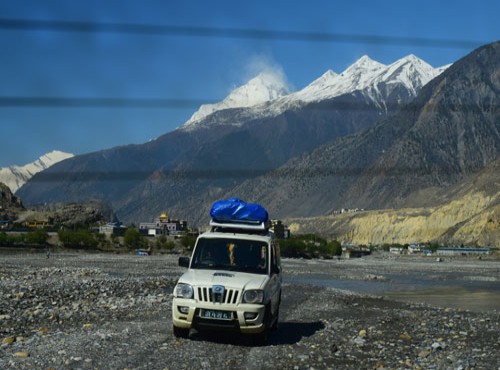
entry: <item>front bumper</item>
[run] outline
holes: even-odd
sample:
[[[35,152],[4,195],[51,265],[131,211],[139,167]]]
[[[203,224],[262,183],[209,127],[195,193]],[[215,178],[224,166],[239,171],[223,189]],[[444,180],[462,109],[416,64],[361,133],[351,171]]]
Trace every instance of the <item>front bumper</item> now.
[[[264,321],[265,311],[265,306],[261,304],[225,304],[206,302],[198,302],[193,299],[174,298],[172,305],[172,317],[173,325],[180,328],[188,329],[192,328],[199,329],[223,330],[238,331],[242,333],[260,333],[266,329]],[[232,320],[211,319],[199,317],[202,309],[206,310],[227,311],[232,313]],[[256,316],[251,318],[245,318],[245,314],[248,316]],[[180,310],[184,308],[185,313]]]

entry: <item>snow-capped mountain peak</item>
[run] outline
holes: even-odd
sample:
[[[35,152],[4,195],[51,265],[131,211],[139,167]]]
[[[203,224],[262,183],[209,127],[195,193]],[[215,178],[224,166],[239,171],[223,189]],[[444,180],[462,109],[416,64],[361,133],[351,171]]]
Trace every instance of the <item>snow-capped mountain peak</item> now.
[[[355,62],[344,71],[341,75],[353,75],[357,74],[377,71],[385,67],[385,65],[375,61],[366,55],[364,55]]]
[[[13,194],[27,181],[35,174],[65,159],[73,157],[75,155],[55,150],[51,152],[43,155],[34,162],[21,166],[13,165],[6,167],[0,169],[0,181],[9,187]]]
[[[307,102],[329,99],[345,94],[349,94],[355,91],[364,91],[374,100],[382,99],[379,93],[379,87],[382,85],[404,85],[411,95],[415,96],[422,86],[441,73],[445,68],[434,68],[414,55],[409,55],[387,66],[372,59],[365,55],[359,59],[340,74],[333,76],[332,74],[328,79],[321,77],[303,89],[291,95],[295,99],[301,100]],[[321,79],[323,83],[318,83]],[[383,103],[378,100],[377,103]]]
[[[202,105],[191,117],[185,124],[186,127],[196,122],[216,111],[233,108],[251,107],[262,103],[274,100],[289,93],[289,87],[280,74],[269,72],[262,72],[250,80],[245,84],[235,89],[222,101],[218,103]]]
[[[412,54],[411,54],[393,63],[387,67],[385,73],[380,77],[388,83],[395,83],[397,82],[402,83],[411,91],[413,95],[417,94],[418,90],[441,72],[441,70],[433,67],[424,61]]]
[[[319,88],[323,86],[329,86],[334,79],[339,75],[333,71],[334,70],[329,69],[322,75],[311,83],[309,86],[313,86]]]
[[[217,124],[222,125],[227,124],[238,125],[249,117],[273,116],[293,107],[306,103],[317,102],[356,92],[360,93],[380,107],[386,107],[386,100],[390,96],[396,95],[397,101],[415,97],[422,87],[432,79],[444,71],[448,66],[435,68],[411,54],[389,65],[382,64],[365,55],[360,58],[339,74],[329,69],[325,73],[301,90],[288,94],[288,90],[283,78],[272,74],[261,73],[246,84],[234,90],[220,103],[204,105],[183,125],[182,129],[195,129],[208,116],[217,111],[230,108],[249,108],[240,114],[236,120],[234,116],[227,120],[222,117],[218,117]]]
[[[368,86],[372,83],[373,76],[379,73],[386,66],[373,60],[365,55],[359,59],[340,74],[336,74],[330,70],[303,89],[293,94],[293,98],[307,102],[312,101],[317,101],[334,97],[357,90],[360,90]]]

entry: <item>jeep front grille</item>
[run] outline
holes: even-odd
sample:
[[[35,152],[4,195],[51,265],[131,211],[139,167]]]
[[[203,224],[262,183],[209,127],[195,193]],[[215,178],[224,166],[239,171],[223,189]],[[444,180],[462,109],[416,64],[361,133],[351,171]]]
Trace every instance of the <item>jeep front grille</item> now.
[[[217,294],[212,294],[212,287],[198,287],[197,289],[198,301],[203,302],[208,302],[230,304],[236,304],[239,296],[239,291],[232,289],[225,289],[223,295]]]

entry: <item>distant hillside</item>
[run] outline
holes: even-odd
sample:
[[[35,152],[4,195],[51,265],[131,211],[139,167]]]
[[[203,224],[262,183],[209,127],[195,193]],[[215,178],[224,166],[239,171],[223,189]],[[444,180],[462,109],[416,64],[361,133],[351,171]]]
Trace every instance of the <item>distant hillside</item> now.
[[[288,219],[292,233],[316,233],[329,238],[366,245],[370,244],[426,242],[434,242],[461,245],[476,245],[486,247],[497,247],[500,239],[500,159],[477,174],[472,175],[456,185],[443,189],[438,188],[428,189],[418,196],[426,196],[440,206],[354,212],[307,218]]]
[[[15,223],[20,224],[31,221],[45,221],[49,220],[56,225],[64,225],[68,227],[86,225],[92,225],[99,222],[103,222],[116,219],[112,209],[107,205],[100,201],[89,201],[82,203],[56,204],[41,205],[27,209],[23,206],[21,198],[12,194],[9,188],[4,184],[0,182],[0,228],[11,226]]]
[[[31,208],[18,213],[17,223],[21,223],[36,220],[41,221],[50,219],[56,225],[63,225],[66,227],[81,227],[84,225],[93,225],[114,220],[114,215],[112,209],[107,205],[99,201],[89,201],[84,203],[53,204],[44,206],[39,206],[35,208]]]

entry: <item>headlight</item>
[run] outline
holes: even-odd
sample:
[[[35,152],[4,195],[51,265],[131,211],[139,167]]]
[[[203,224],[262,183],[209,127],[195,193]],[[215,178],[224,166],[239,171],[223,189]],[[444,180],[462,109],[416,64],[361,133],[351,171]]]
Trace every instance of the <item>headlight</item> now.
[[[264,292],[261,290],[247,290],[243,295],[243,303],[248,303],[252,304],[263,303],[264,297]]]
[[[178,283],[175,289],[175,297],[190,299],[193,298],[193,292],[194,294],[193,288],[191,285],[182,283]]]

